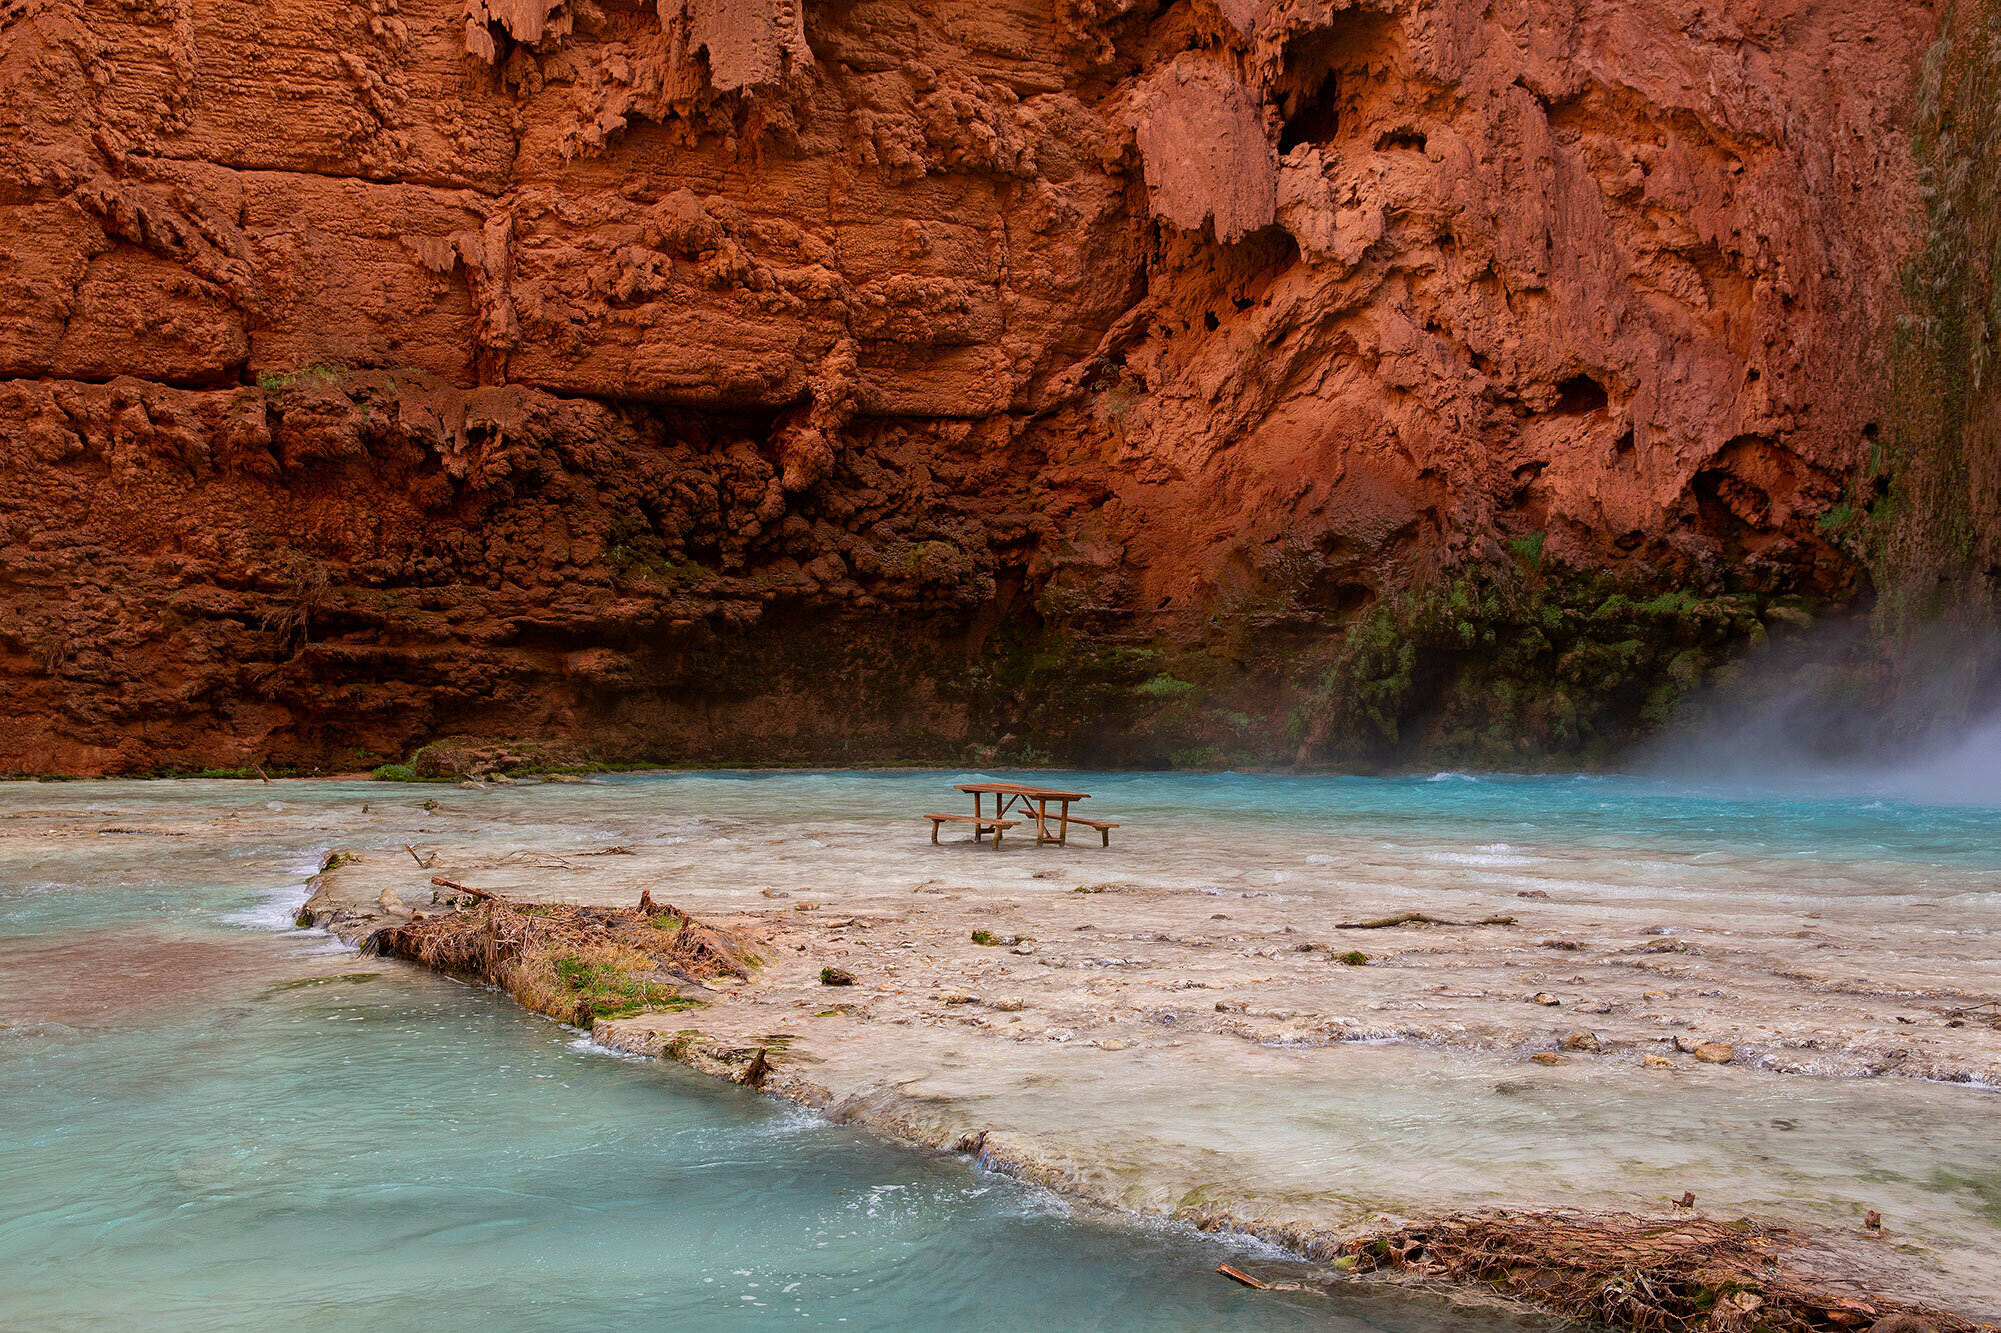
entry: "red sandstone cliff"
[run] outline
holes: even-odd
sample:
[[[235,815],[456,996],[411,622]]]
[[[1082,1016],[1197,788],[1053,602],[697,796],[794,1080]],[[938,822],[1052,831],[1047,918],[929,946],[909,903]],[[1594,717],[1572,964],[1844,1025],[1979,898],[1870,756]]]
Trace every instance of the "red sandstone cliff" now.
[[[1796,597],[1846,597],[1857,569],[1834,518],[1869,485],[1901,266],[1918,209],[1910,94],[1936,20],[1926,0],[670,0],[0,1],[0,771],[118,771],[213,762],[358,767],[446,733],[575,736],[608,755],[736,759],[954,755],[1010,737],[1031,756],[1098,744],[1113,758],[1339,755],[1359,726],[1389,755],[1514,727],[1557,754],[1602,748]]]

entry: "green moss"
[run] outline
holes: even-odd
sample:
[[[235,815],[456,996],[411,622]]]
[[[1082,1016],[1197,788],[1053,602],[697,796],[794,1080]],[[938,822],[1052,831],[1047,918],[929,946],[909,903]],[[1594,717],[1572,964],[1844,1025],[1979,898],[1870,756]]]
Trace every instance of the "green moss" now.
[[[1133,687],[1135,693],[1154,700],[1168,700],[1177,699],[1194,692],[1197,687],[1191,682],[1177,678],[1170,674],[1162,672]]]
[[[1510,540],[1506,543],[1507,549],[1531,568],[1540,568],[1547,533],[1540,531],[1536,531]]]
[[[973,930],[970,936],[971,942],[977,945],[990,947],[1000,945],[1000,938],[992,932],[985,930]]]
[[[371,776],[378,781],[401,782],[414,782],[419,780],[416,771],[411,766],[398,763],[386,763],[374,769]]]
[[[621,1018],[656,1010],[683,1010],[700,1006],[700,1002],[677,994],[672,987],[639,979],[608,963],[591,961],[566,955],[553,960],[557,977],[577,1003],[581,1012],[593,1018]]]
[[[1349,966],[1365,966],[1369,960],[1367,955],[1360,951],[1348,951],[1333,955],[1333,961]]]
[[[1175,769],[1201,769],[1218,767],[1223,761],[1223,751],[1219,745],[1211,743],[1176,748],[1169,753],[1169,762]]]
[[[255,769],[247,767],[215,767],[181,768],[170,766],[135,775],[161,779],[251,780],[266,776]]]
[[[310,977],[274,985],[267,990],[266,994],[274,994],[332,984],[359,984],[377,979],[383,974],[375,972],[353,972],[326,977]]]
[[[325,364],[315,364],[300,370],[291,372],[261,371],[256,376],[257,387],[267,393],[273,394],[281,392],[295,385],[322,386],[338,382],[344,372],[338,367]]]
[[[1684,587],[1616,586],[1604,575],[1571,573],[1536,575],[1507,566],[1465,569],[1432,585],[1385,598],[1348,627],[1334,656],[1291,717],[1293,737],[1306,752],[1342,763],[1394,763],[1401,756],[1487,767],[1522,768],[1595,761],[1668,718],[1713,664],[1726,660],[1760,633],[1760,599],[1753,594],[1702,594]]]
[[[2001,0],[1952,0],[1943,10],[1916,89],[1913,142],[1924,209],[1922,240],[1902,272],[1904,311],[1891,343],[1889,401],[1871,487],[1865,544],[1876,588],[1878,627],[1893,644],[1907,639],[1923,622],[1946,615],[1958,621],[1992,619],[2001,591],[1987,572],[2001,562],[2001,495],[1975,481],[2001,467],[2001,440],[1991,428],[2001,402],[2001,115]]]

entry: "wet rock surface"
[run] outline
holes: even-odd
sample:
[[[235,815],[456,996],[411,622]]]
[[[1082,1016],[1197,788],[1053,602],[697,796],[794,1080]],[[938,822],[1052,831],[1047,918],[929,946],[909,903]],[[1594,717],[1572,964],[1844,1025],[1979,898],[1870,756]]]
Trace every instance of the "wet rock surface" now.
[[[1442,1057],[1469,1071],[1512,1068],[1491,1095],[1532,1109],[1544,1143],[1553,1096],[1591,1100],[1627,1129],[1564,1130],[1579,1177],[1560,1186],[1565,1203],[1665,1209],[1693,1182],[1716,1218],[1754,1198],[1813,1237],[1810,1271],[1842,1274],[1842,1286],[1979,1310],[1991,1275],[1955,1235],[1905,1230],[1900,1249],[1860,1246],[1843,1196],[1808,1205],[1798,1190],[1890,1188],[1819,1182],[1774,1197],[1751,1192],[1706,1107],[1747,1097],[1791,1108],[1789,1084],[1891,1074],[1918,1099],[1933,1080],[2001,1082],[2001,1030],[1947,1017],[1993,978],[1990,957],[1927,957],[1918,973],[1882,951],[1880,904],[1829,904],[1818,920],[1851,950],[1842,967],[1877,979],[1868,989],[1812,969],[1821,951],[1791,930],[1798,914],[1728,911],[1673,927],[1684,950],[1658,954],[1660,903],[1613,905],[1555,891],[1516,926],[1479,925],[1465,898],[1433,916],[1467,923],[1364,927],[1408,894],[1403,875],[1375,883],[1354,863],[1335,892],[1194,889],[1128,862],[1117,881],[1093,881],[1070,859],[997,868],[985,848],[945,849],[925,859],[947,878],[820,887],[824,904],[771,903],[749,885],[720,890],[678,849],[621,833],[624,857],[498,855],[435,821],[429,827],[442,864],[469,884],[526,898],[621,905],[665,886],[687,909],[749,941],[767,961],[748,981],[717,984],[697,1009],[599,1022],[600,1042],[674,1060],[780,1095],[911,1142],[948,1148],[967,1140],[986,1163],[1109,1205],[1250,1230],[1327,1257],[1381,1215],[1423,1216],[1440,1201],[1547,1202],[1554,1187],[1525,1144],[1495,1145],[1532,1173],[1495,1194],[1405,1160],[1412,1125],[1372,1130],[1359,1139],[1300,1126],[1366,1079],[1366,1104],[1394,1105]],[[1659,1178],[1675,1187],[1655,1198],[1634,1178],[1613,1186],[1591,1137],[1641,1127],[1711,1145]],[[395,858],[369,855],[321,877],[313,910],[357,914],[364,930],[384,886],[410,874]],[[1350,920],[1377,951],[1360,969],[1329,960]],[[1534,981],[1555,985],[1561,1008],[1523,1002]],[[1802,1144],[1798,1118],[1781,1114],[1763,1131]],[[1554,929],[1580,945],[1555,959],[1540,941]],[[1391,1163],[1372,1157],[1374,1133],[1404,1144]],[[1041,941],[1029,958],[997,946],[1003,935]],[[1596,1016],[1586,1030],[1559,1017],[1589,1001]],[[855,978],[830,1007],[827,969]]]

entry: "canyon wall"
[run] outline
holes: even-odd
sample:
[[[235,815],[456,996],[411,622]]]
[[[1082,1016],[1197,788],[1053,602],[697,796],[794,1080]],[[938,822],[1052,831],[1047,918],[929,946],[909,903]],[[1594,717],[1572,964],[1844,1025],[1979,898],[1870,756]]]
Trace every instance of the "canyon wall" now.
[[[447,735],[561,739],[608,761],[1576,762],[1612,754],[1749,643],[1870,598],[1871,507],[1897,475],[1890,360],[1927,214],[1913,130],[1941,15],[1923,0],[543,0],[0,0],[0,773],[365,767]]]

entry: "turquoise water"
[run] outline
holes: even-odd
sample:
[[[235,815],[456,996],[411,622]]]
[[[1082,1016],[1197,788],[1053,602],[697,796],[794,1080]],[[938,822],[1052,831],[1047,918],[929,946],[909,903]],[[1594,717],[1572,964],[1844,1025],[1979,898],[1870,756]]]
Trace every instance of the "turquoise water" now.
[[[1320,1328],[1417,1332],[1522,1326],[1383,1291],[1249,1292],[1212,1273],[1225,1257],[1279,1280],[1296,1275],[1283,1259],[1192,1237],[1071,1217],[1048,1195],[949,1158],[913,1155],[671,1066],[619,1059],[487,992],[382,960],[362,960],[281,926],[319,849],[354,841],[342,815],[385,792],[372,784],[11,786],[0,790],[0,1269],[0,1325],[10,1329],[472,1326],[572,1329],[624,1326],[939,1328]],[[594,793],[612,804],[675,789],[676,779],[629,779]],[[901,797],[865,779],[836,783],[856,811]],[[173,837],[159,830],[194,816],[217,822]]]

